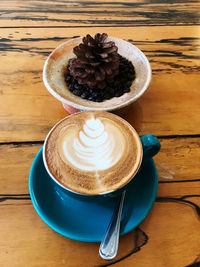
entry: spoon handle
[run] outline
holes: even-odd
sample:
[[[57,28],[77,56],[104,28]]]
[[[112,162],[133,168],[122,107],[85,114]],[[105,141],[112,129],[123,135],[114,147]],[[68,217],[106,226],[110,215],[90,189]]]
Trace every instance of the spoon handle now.
[[[118,249],[119,237],[120,227],[120,223],[123,205],[126,192],[124,190],[119,200],[114,211],[112,218],[107,230],[104,238],[102,242],[101,243],[99,250],[99,253],[102,258],[106,260],[110,260],[114,258],[117,254]]]

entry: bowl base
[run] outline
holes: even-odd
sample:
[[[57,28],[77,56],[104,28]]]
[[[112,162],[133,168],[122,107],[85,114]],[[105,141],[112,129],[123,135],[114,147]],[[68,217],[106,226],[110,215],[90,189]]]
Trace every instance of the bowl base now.
[[[79,112],[80,112],[80,110],[73,107],[67,104],[63,103],[62,102],[63,107],[69,114],[73,114]]]

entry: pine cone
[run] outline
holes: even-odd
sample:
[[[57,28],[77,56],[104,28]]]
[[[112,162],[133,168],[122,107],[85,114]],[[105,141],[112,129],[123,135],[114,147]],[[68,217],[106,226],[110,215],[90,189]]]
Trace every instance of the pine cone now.
[[[114,78],[119,72],[119,54],[117,53],[118,49],[114,42],[110,41],[111,42],[106,42],[108,35],[105,33],[101,34],[97,33],[93,39],[89,34],[81,40],[84,42],[80,44],[73,49],[73,51],[77,58],[70,59],[68,67],[70,74],[77,80],[80,85],[86,85],[91,88],[97,88],[102,89],[106,87],[109,83],[113,82]]]

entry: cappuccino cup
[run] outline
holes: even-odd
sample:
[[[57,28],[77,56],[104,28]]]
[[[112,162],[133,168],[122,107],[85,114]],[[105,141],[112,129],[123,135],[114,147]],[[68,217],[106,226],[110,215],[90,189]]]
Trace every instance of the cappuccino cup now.
[[[75,197],[103,196],[117,194],[128,187],[132,183],[143,161],[152,157],[160,150],[160,144],[156,137],[152,135],[147,135],[140,137],[134,128],[126,121],[117,115],[103,111],[84,111],[69,116],[61,120],[51,129],[44,142],[43,155],[43,159],[45,167],[49,175],[61,190]]]

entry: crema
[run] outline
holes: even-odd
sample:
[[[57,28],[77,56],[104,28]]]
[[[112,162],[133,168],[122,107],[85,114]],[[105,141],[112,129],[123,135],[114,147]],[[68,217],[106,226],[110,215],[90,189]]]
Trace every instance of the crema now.
[[[63,186],[74,192],[89,195],[95,195],[113,191],[128,183],[137,171],[140,165],[142,157],[142,149],[139,137],[133,127],[120,117],[110,113],[98,111],[87,111],[78,113],[67,117],[58,123],[51,131],[47,137],[45,143],[45,163],[52,177]]]

